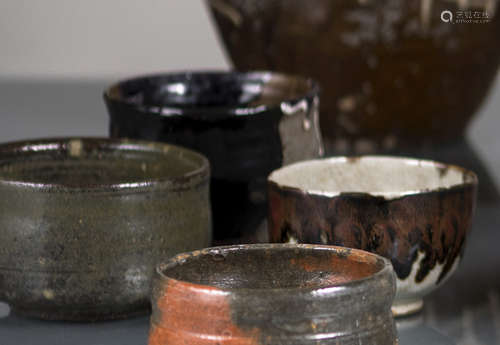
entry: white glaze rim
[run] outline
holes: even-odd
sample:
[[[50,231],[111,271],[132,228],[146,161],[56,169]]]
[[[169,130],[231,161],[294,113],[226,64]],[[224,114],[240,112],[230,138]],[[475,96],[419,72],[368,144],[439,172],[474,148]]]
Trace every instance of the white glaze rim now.
[[[303,161],[283,167],[272,172],[268,178],[268,182],[276,184],[281,188],[299,190],[305,194],[333,197],[343,194],[365,194],[378,197],[382,197],[388,200],[400,198],[404,196],[449,189],[470,184],[477,185],[477,177],[473,172],[457,166],[429,160],[424,160],[404,157],[384,156],[370,156],[348,157],[341,156],[331,158]],[[426,178],[430,180],[428,183],[422,182],[422,178],[407,179],[408,186],[400,185],[402,178],[393,172],[391,168],[401,168],[408,178],[413,173],[417,177],[417,172],[427,174]],[[339,176],[339,180],[344,179],[344,181],[334,181],[331,177],[340,172],[346,172],[356,166],[365,165],[365,175],[359,173],[348,181],[345,176]],[[361,183],[363,176],[370,176],[384,182],[376,188],[371,188],[365,183]],[[380,171],[372,175],[373,170],[367,169],[377,165],[383,164],[387,172],[391,172],[393,176],[381,176]],[[331,188],[333,184],[349,181],[351,186]],[[319,182],[311,180],[314,175],[317,179],[321,173],[325,174]],[[370,171],[370,175],[366,175],[366,171]],[[298,178],[298,172],[303,174]]]

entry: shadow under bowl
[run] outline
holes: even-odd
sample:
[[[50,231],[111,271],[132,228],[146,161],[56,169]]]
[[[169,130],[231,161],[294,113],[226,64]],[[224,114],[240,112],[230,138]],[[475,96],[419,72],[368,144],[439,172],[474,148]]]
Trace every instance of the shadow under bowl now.
[[[269,72],[215,72],[197,71],[159,74],[128,79],[111,86],[103,93],[110,117],[110,136],[117,138],[130,138],[151,140],[178,144],[203,153],[209,158],[212,170],[211,197],[214,216],[215,238],[219,240],[240,236],[247,229],[255,229],[265,216],[265,179],[271,171],[291,162],[319,157],[323,151],[318,122],[318,86],[312,81],[305,78]],[[256,221],[251,219],[254,214],[260,215]]]
[[[269,234],[271,242],[306,243],[330,244],[362,249],[375,253],[390,259],[397,275],[397,292],[393,307],[394,315],[404,315],[419,311],[423,305],[423,297],[445,281],[455,270],[464,252],[466,236],[470,228],[475,207],[477,190],[477,178],[475,174],[459,167],[431,161],[379,156],[362,156],[352,158],[340,157],[321,160],[306,161],[290,165],[273,172],[268,178],[269,198]]]
[[[135,141],[92,138],[57,138],[0,144],[0,247],[0,300],[8,302],[15,313],[43,319],[81,321],[123,318],[148,312],[151,277],[158,258],[208,246],[211,240],[211,220],[209,200],[209,163],[203,156],[189,150],[171,145]]]
[[[359,250],[328,246],[272,244],[256,244],[208,248],[190,253],[180,254],[157,267],[152,296],[153,311],[148,345],[197,343],[201,344],[213,344],[218,341],[228,344],[317,344],[318,340],[340,344],[353,344],[353,341],[374,344],[396,344],[395,328],[390,308],[395,291],[394,273],[389,261],[379,256]]]

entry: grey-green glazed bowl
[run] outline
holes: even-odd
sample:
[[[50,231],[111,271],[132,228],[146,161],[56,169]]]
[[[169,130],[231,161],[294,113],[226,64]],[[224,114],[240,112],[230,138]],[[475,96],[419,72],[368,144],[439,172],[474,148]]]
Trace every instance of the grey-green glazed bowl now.
[[[0,145],[0,299],[9,303],[15,313],[44,319],[82,321],[122,318],[147,312],[149,308],[150,279],[158,258],[208,246],[211,241],[211,214],[209,200],[209,162],[204,156],[177,146],[149,142],[87,138],[64,138],[11,143]]]

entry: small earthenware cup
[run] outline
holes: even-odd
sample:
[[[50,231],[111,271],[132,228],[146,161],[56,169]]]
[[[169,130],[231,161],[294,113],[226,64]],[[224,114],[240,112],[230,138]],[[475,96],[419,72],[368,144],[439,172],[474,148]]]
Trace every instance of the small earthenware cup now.
[[[218,240],[237,238],[242,235],[252,233],[266,217],[266,179],[271,171],[291,162],[318,157],[323,153],[318,121],[318,87],[315,82],[301,77],[267,72],[240,73],[236,72],[200,72],[158,74],[125,80],[111,86],[103,93],[110,117],[110,135],[115,138],[122,137],[160,141],[181,145],[201,152],[209,158],[212,170],[211,189],[211,198],[214,217],[214,237]]]
[[[0,300],[8,302],[15,313],[45,319],[83,321],[120,318],[148,312],[151,276],[159,258],[207,246],[211,240],[211,221],[209,199],[209,164],[206,158],[192,151],[172,145],[136,141],[89,138],[60,138],[0,144]]]
[[[396,344],[395,326],[390,307],[395,293],[395,278],[390,262],[380,256],[359,250],[331,246],[309,245],[259,244],[208,248],[198,251],[178,255],[158,266],[153,286],[152,303],[153,309],[148,345],[171,345],[196,344],[200,345],[275,344],[299,345],[328,344],[348,345],[367,344],[379,345]]]
[[[393,308],[394,315],[403,315],[419,311],[423,305],[423,297],[445,281],[455,270],[464,252],[466,235],[470,228],[476,200],[477,179],[475,174],[459,167],[431,161],[381,156],[365,156],[354,158],[342,157],[301,162],[274,171],[268,178],[269,198],[269,233],[271,242],[314,243],[338,245],[371,251],[390,259],[397,274],[397,292]]]

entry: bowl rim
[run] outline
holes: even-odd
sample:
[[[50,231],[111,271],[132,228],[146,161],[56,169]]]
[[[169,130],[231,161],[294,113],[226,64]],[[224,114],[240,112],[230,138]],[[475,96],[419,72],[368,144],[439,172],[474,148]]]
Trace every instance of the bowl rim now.
[[[472,171],[457,165],[445,163],[428,159],[422,159],[403,156],[377,155],[360,155],[358,156],[339,156],[301,161],[284,166],[271,172],[267,179],[268,186],[272,186],[282,190],[308,195],[321,196],[331,198],[342,196],[360,196],[378,198],[382,198],[386,200],[395,200],[410,196],[421,195],[444,191],[448,191],[462,189],[468,186],[477,188],[478,182],[477,174]],[[389,160],[405,162],[415,166],[430,166],[445,169],[451,169],[460,172],[467,180],[447,187],[441,187],[415,190],[411,190],[394,193],[394,195],[384,195],[384,193],[337,191],[324,191],[312,189],[305,189],[277,182],[274,176],[278,173],[291,168],[295,168],[308,165],[312,163],[343,164],[350,162],[356,162],[364,159],[371,160]]]
[[[392,282],[393,294],[396,290],[396,276],[391,262],[387,259],[377,254],[358,249],[338,246],[317,244],[264,243],[257,244],[243,244],[211,247],[184,253],[177,254],[166,261],[158,263],[155,268],[155,274],[156,278],[165,283],[174,282],[180,284],[186,288],[197,291],[201,293],[207,293],[211,294],[214,290],[222,293],[229,294],[243,292],[249,292],[250,294],[269,293],[291,293],[295,295],[308,294],[320,291],[325,291],[328,293],[338,293],[346,290],[352,287],[369,284],[380,279],[386,279],[392,276]],[[267,250],[265,249],[277,250],[292,249],[305,251],[310,250],[315,251],[320,250],[333,252],[338,256],[355,254],[358,257],[363,256],[375,259],[382,267],[376,272],[363,278],[352,280],[339,284],[303,287],[257,288],[224,288],[209,284],[194,283],[187,280],[175,279],[165,274],[164,270],[178,265],[182,265],[187,259],[195,257],[219,254],[224,251],[235,251],[242,250],[246,251],[257,250]]]
[[[120,151],[149,152],[163,154],[173,151],[191,156],[192,160],[197,162],[198,167],[182,175],[172,177],[146,178],[131,182],[100,184],[91,184],[73,185],[54,182],[49,183],[35,182],[29,179],[21,179],[17,178],[7,179],[0,174],[0,186],[12,186],[18,188],[24,188],[29,190],[51,192],[93,192],[113,192],[134,190],[134,192],[147,191],[158,188],[174,190],[181,190],[209,180],[210,174],[210,165],[208,159],[200,153],[180,146],[165,143],[140,140],[120,139],[101,137],[77,136],[73,137],[50,137],[8,142],[0,144],[0,163],[17,160],[13,156],[28,152],[34,152],[67,151],[71,150],[71,145],[76,145],[81,147],[85,145],[96,145],[99,149],[108,148],[114,151]]]
[[[126,107],[147,116],[158,116],[168,118],[182,117],[200,121],[217,121],[227,119],[256,116],[269,112],[281,110],[283,104],[294,106],[305,100],[313,101],[320,93],[320,86],[314,79],[295,74],[291,74],[264,70],[244,71],[215,69],[190,70],[170,71],[138,75],[116,81],[104,89],[103,96],[105,102]],[[253,106],[217,106],[211,107],[205,106],[186,108],[176,106],[148,105],[139,105],[112,94],[112,91],[117,90],[125,83],[146,79],[152,79],[172,77],[176,76],[181,77],[187,77],[195,75],[207,75],[211,76],[224,75],[233,75],[242,77],[246,79],[260,79],[264,81],[274,78],[281,78],[299,80],[308,86],[308,91],[298,97],[284,99],[272,105],[264,104]]]

